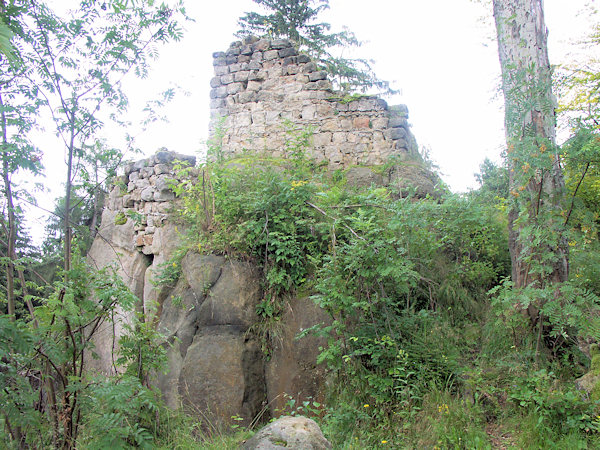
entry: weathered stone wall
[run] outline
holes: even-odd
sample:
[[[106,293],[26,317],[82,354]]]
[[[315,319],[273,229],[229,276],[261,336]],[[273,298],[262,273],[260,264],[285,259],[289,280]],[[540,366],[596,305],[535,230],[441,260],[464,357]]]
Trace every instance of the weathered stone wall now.
[[[213,135],[220,117],[224,117],[224,132],[222,150],[224,155],[240,154],[245,150],[263,152],[276,157],[286,157],[286,121],[294,129],[312,129],[312,150],[314,159],[327,161],[332,169],[360,164],[371,165],[384,164],[391,155],[406,155],[416,152],[416,142],[408,126],[408,111],[405,106],[389,107],[383,99],[367,96],[342,98],[340,92],[335,92],[326,72],[321,70],[307,55],[298,53],[289,41],[249,38],[241,42],[234,42],[227,51],[214,53],[214,77],[211,81],[211,131]]]
[[[167,151],[159,151],[153,156],[126,165],[120,186],[116,186],[112,191],[106,204],[106,209],[120,213],[116,219],[117,223],[124,221],[128,218],[132,219],[135,234],[133,244],[147,255],[159,253],[161,242],[158,246],[154,245],[154,235],[157,229],[165,223],[172,205],[175,195],[169,187],[170,183],[179,181],[177,175],[173,169],[173,160],[181,161],[193,167],[196,162],[196,158]],[[126,185],[126,194],[122,191]]]

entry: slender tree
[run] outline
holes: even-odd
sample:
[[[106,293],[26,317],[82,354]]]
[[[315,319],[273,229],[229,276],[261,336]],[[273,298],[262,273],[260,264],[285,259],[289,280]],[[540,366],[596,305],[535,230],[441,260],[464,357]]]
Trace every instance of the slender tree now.
[[[8,204],[9,266],[8,278],[14,271],[14,243],[16,238],[14,193],[12,177],[17,170],[34,161],[34,155],[26,160],[27,141],[23,141],[35,119],[34,111],[44,106],[50,113],[56,134],[63,143],[67,172],[62,222],[64,229],[63,236],[64,276],[48,299],[43,299],[34,316],[40,323],[40,339],[35,351],[40,360],[45,399],[55,447],[72,448],[76,446],[81,414],[84,360],[91,345],[91,337],[122,295],[112,295],[107,301],[90,302],[90,286],[86,285],[84,269],[81,264],[74,264],[72,222],[73,209],[81,206],[80,198],[74,197],[75,188],[83,185],[92,192],[101,180],[90,149],[96,149],[96,134],[110,115],[118,115],[126,110],[127,98],[121,87],[122,80],[129,75],[146,76],[148,62],[157,55],[156,45],[180,38],[179,19],[183,10],[181,4],[156,6],[152,0],[130,2],[85,0],[65,18],[55,14],[48,4],[35,0],[28,0],[21,10],[25,32],[15,34],[13,45],[18,63],[12,65],[2,53],[0,81],[1,166],[5,200]],[[116,283],[111,281],[101,288],[108,292]],[[14,311],[14,296],[10,312]],[[104,159],[114,159],[109,155]]]
[[[352,32],[346,30],[339,32],[332,32],[330,23],[319,22],[318,17],[321,12],[329,8],[329,0],[252,0],[257,4],[267,10],[267,14],[262,14],[255,12],[249,12],[240,18],[238,22],[240,29],[236,35],[241,36],[256,35],[274,38],[283,38],[291,40],[301,50],[305,51],[327,69],[340,89],[350,92],[358,91],[365,92],[373,87],[387,94],[393,94],[398,92],[390,88],[389,82],[381,80],[375,75],[371,67],[372,61],[358,58],[352,59],[334,56],[332,50],[336,48],[351,47],[359,47],[361,43]]]
[[[558,284],[568,279],[568,249],[564,233],[564,222],[560,216],[564,184],[556,138],[555,98],[552,93],[552,70],[548,59],[547,37],[542,0],[494,0],[493,5],[505,103],[505,119],[510,196],[512,200],[509,213],[509,241],[514,289],[527,289],[534,293],[526,300],[517,300],[517,307],[528,311],[532,324],[540,324],[540,336],[544,319],[541,311],[549,299],[548,292],[554,297],[561,296]]]

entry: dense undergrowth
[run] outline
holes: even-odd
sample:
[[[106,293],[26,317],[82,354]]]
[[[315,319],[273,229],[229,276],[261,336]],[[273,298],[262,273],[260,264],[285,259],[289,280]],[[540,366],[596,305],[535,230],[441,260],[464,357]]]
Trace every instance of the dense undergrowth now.
[[[331,323],[305,331],[325,336],[329,339],[318,360],[329,368],[330,385],[327,404],[306,405],[297,412],[315,417],[335,448],[594,448],[600,445],[600,411],[596,400],[576,388],[574,380],[584,374],[590,365],[580,338],[596,339],[598,305],[595,282],[584,261],[596,261],[590,223],[583,227],[587,248],[574,248],[571,308],[552,317],[566,342],[558,352],[539,348],[536,330],[504,300],[498,288],[510,275],[507,234],[505,175],[499,167],[481,174],[482,189],[463,196],[449,193],[431,198],[401,197],[393,186],[350,187],[343,171],[331,173],[303,156],[310,134],[291,131],[285,160],[249,155],[226,161],[213,149],[213,162],[203,167],[198,180],[174,187],[183,200],[182,218],[190,229],[193,248],[252,260],[263,268],[265,296],[257,309],[265,331],[277,325],[286,294],[307,293],[331,315]],[[581,232],[581,221],[571,232]]]
[[[256,310],[266,358],[288,295],[308,295],[330,314],[331,321],[305,331],[328,338],[318,360],[329,368],[327,401],[289,402],[285,413],[306,415],[316,420],[335,448],[467,448],[600,448],[600,410],[596,396],[577,389],[575,380],[590,369],[586,343],[597,339],[597,279],[593,276],[598,246],[595,221],[586,221],[585,209],[576,209],[572,235],[572,302],[552,319],[565,340],[559,351],[539,347],[538,331],[501,296],[510,272],[506,215],[507,195],[502,168],[483,167],[480,190],[464,195],[447,193],[426,198],[402,197],[393,185],[352,187],[344,171],[332,172],[305,157],[311,133],[291,130],[285,159],[249,155],[226,160],[213,148],[213,161],[193,171],[183,165],[179,169],[187,181],[172,187],[180,198],[180,218],[190,232],[185,246],[167,263],[157,281],[171,282],[178,277],[179,261],[188,249],[250,260],[263,269],[263,298]],[[140,316],[122,339],[117,363],[130,369],[118,377],[93,379],[77,371],[83,350],[93,352],[91,341],[66,329],[76,324],[81,334],[85,324],[108,321],[116,308],[134,308],[135,300],[110,270],[93,275],[80,263],[69,277],[73,286],[57,285],[46,306],[38,311],[37,326],[3,319],[0,329],[4,362],[0,378],[7,388],[1,395],[5,407],[3,420],[29,432],[24,442],[35,449],[50,445],[52,425],[43,413],[35,382],[44,379],[45,361],[74,367],[63,393],[78,392],[78,448],[236,448],[255,431],[235,427],[215,429],[191,416],[167,410],[147,382],[150,372],[165,369],[165,349],[158,345],[162,337]],[[15,446],[8,432],[1,436],[5,444]],[[88,301],[93,290],[100,303]],[[62,337],[75,336],[73,347]]]

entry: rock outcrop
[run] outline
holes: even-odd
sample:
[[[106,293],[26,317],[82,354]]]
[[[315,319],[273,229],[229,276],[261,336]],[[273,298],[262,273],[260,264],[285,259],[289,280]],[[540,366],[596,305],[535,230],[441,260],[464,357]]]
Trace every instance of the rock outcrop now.
[[[124,174],[107,199],[100,229],[88,255],[89,264],[99,269],[113,263],[134,294],[140,298],[140,306],[166,340],[169,372],[155,375],[153,382],[160,390],[168,406],[175,408],[182,406],[190,412],[210,421],[214,425],[230,422],[232,416],[241,417],[247,425],[260,413],[268,417],[284,409],[284,394],[292,396],[299,402],[309,398],[320,398],[324,369],[316,367],[318,347],[324,344],[312,337],[297,342],[294,337],[304,329],[327,320],[326,315],[306,298],[289,300],[287,309],[278,326],[278,337],[273,340],[273,356],[267,361],[252,327],[259,322],[255,307],[262,298],[260,270],[249,263],[190,251],[180,260],[180,275],[171,283],[155,284],[158,277],[183,244],[182,235],[171,212],[177,209],[178,202],[169,186],[179,181],[173,169],[173,161],[195,162],[188,157],[168,152],[159,152],[154,156],[127,166]],[[89,361],[88,368],[109,374],[119,370],[114,364],[113,352],[118,349],[118,341],[131,317],[122,312],[115,319],[115,327],[107,325],[99,331],[95,344],[99,358]]]

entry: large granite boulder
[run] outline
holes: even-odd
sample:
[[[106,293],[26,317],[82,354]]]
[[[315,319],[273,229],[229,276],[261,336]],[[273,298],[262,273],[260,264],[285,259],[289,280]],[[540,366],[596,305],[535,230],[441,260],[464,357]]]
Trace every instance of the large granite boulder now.
[[[206,255],[190,252],[183,259],[181,276],[174,289],[166,294],[160,313],[158,328],[172,345],[167,351],[171,369],[167,374],[156,374],[156,384],[162,392],[166,403],[173,408],[183,405],[187,411],[209,420],[214,426],[232,421],[231,416],[239,416],[248,424],[263,408],[266,397],[263,356],[257,342],[247,330],[258,320],[255,310],[262,293],[260,287],[260,271],[249,263],[229,260],[222,256]]]
[[[290,298],[281,319],[276,338],[272,342],[273,349],[271,358],[266,364],[266,381],[269,406],[272,415],[276,416],[285,410],[287,401],[291,398],[295,400],[295,404],[300,405],[307,400],[323,402],[326,369],[325,365],[316,363],[320,347],[326,347],[326,338],[319,338],[311,334],[299,339],[297,337],[301,332],[316,325],[328,325],[331,321],[329,315],[308,297]]]
[[[310,450],[323,450],[332,448],[331,444],[327,441],[319,427],[313,420],[300,416],[296,417],[286,416],[278,419],[262,429],[240,447],[244,450],[275,450],[279,449]]]

